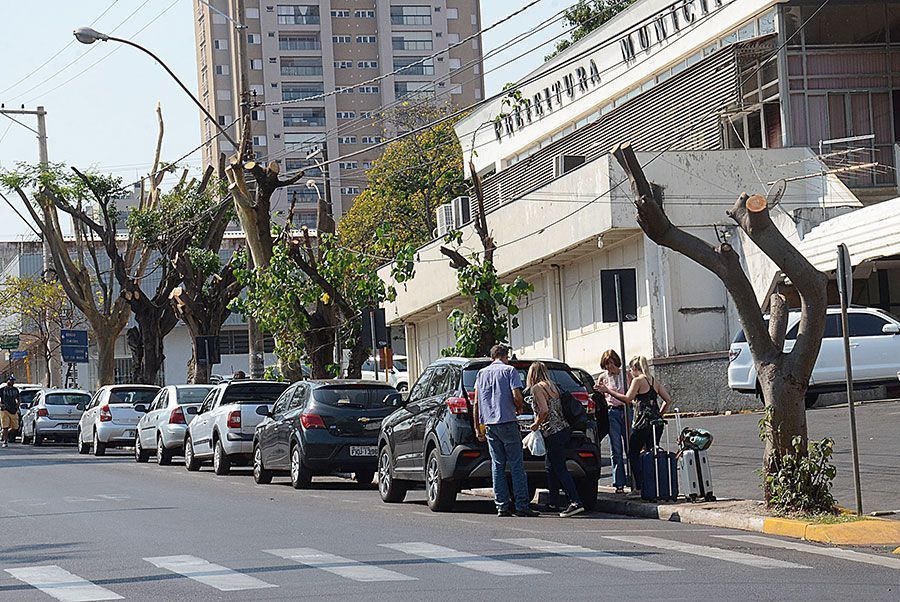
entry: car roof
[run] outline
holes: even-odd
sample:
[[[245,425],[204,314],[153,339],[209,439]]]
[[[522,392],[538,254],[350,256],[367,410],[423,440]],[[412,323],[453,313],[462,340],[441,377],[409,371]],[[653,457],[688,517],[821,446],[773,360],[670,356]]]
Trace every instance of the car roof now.
[[[493,359],[486,357],[475,358],[453,357],[445,357],[434,361],[431,365],[456,365],[464,367],[477,366],[482,366],[492,363]],[[515,366],[525,364],[530,364],[537,361],[556,367],[562,367],[569,368],[568,364],[562,361],[551,358],[516,358],[510,360],[510,364]]]
[[[64,393],[65,394],[81,394],[90,395],[89,391],[77,389],[43,389],[41,392],[45,393],[45,395],[50,394]]]
[[[161,387],[157,385],[141,384],[136,383],[132,384],[123,383],[123,384],[110,385],[106,385],[100,388],[103,389],[114,390],[126,388],[129,389],[138,389],[157,390],[161,388]]]
[[[378,381],[358,379],[314,379],[316,380],[300,381],[301,382],[307,382],[314,386],[344,386],[348,385],[357,386],[363,385],[375,388],[393,388],[393,386],[388,383]]]
[[[222,388],[238,387],[246,385],[284,385],[285,387],[290,386],[290,383],[283,381],[265,380],[261,379],[257,380],[245,379],[240,379],[221,383],[215,386]]]
[[[207,384],[176,384],[174,385],[167,385],[167,388],[170,388],[178,390],[181,389],[205,389],[209,390],[213,389],[217,385]]]

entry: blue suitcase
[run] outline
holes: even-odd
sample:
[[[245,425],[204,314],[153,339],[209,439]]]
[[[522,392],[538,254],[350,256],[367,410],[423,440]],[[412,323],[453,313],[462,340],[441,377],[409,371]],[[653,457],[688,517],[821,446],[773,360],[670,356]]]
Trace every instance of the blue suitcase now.
[[[654,445],[654,450],[640,453],[640,458],[642,473],[641,498],[647,501],[676,500],[678,496],[678,467],[676,454],[668,451],[659,446]],[[655,445],[656,440],[655,427],[653,427],[653,441]]]

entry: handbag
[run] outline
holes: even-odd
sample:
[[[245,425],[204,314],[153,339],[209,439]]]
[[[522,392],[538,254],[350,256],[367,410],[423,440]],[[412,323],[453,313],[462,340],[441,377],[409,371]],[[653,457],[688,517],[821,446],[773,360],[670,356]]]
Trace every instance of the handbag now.
[[[546,451],[545,444],[542,433],[538,430],[536,431],[532,431],[523,438],[523,448],[527,448],[533,456],[542,456],[546,455]]]

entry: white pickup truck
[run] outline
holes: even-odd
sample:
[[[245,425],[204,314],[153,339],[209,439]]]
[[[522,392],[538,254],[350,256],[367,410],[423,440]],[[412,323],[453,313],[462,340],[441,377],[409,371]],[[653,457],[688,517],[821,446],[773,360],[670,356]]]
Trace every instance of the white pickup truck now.
[[[218,476],[228,474],[232,464],[248,465],[252,457],[254,434],[257,426],[263,419],[271,406],[290,384],[285,382],[242,380],[233,380],[216,386],[205,398],[195,418],[190,422],[185,436],[184,449],[185,465],[188,471],[197,471],[204,462],[212,460],[214,471]]]

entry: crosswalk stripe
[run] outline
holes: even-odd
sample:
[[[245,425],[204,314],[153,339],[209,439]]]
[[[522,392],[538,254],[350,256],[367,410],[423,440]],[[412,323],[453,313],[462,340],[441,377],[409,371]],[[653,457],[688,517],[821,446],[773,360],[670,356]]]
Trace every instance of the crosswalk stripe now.
[[[211,563],[201,558],[188,555],[169,556],[144,558],[144,560],[158,567],[178,574],[212,587],[221,591],[236,591],[277,587],[254,577],[241,573],[220,565]]]
[[[804,552],[851,561],[865,563],[893,569],[900,569],[900,558],[885,557],[856,551],[838,548],[822,547],[791,541],[786,541],[751,535],[717,535],[715,537],[772,547]]]
[[[381,546],[408,554],[455,565],[477,571],[499,576],[518,576],[540,574],[546,574],[546,571],[505,561],[493,559],[478,555],[424,542],[407,542],[392,544],[380,544]]]
[[[705,546],[645,536],[605,536],[605,538],[635,544],[715,559],[765,569],[807,569],[811,567],[798,564],[717,547]]]
[[[543,552],[576,558],[591,562],[625,570],[638,572],[651,571],[678,571],[682,569],[620,554],[603,551],[598,551],[584,547],[565,544],[533,538],[516,538],[512,539],[495,539],[495,541],[523,547]]]
[[[6,569],[6,572],[15,578],[63,602],[86,602],[122,599],[122,596],[71,573],[55,565],[40,566]]]
[[[264,550],[267,553],[308,566],[321,569],[339,576],[361,582],[404,581],[410,581],[418,579],[394,571],[370,565],[354,560],[308,548],[298,548],[294,549],[282,549]]]

